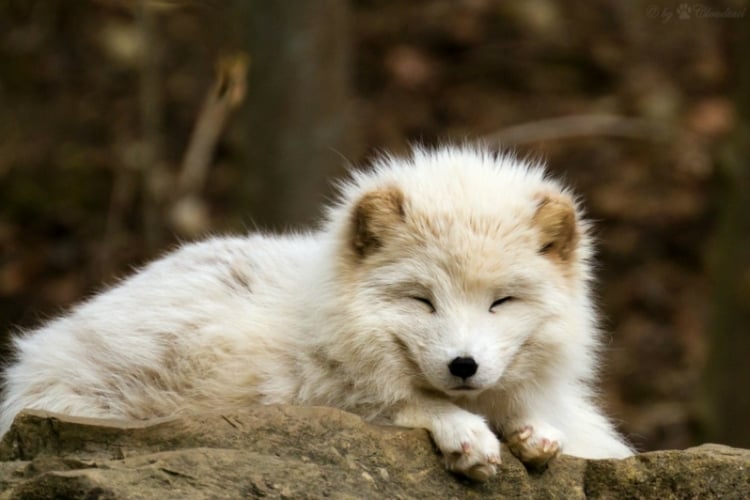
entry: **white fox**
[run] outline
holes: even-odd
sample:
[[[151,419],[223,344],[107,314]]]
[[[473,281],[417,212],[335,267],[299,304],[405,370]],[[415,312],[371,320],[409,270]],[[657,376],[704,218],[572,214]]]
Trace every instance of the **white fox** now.
[[[357,413],[368,419],[429,429],[450,470],[481,481],[495,474],[500,458],[499,435],[524,462],[541,466],[560,452],[588,458],[625,457],[634,453],[594,402],[599,339],[590,293],[592,247],[589,228],[569,191],[544,175],[543,167],[476,147],[445,146],[432,150],[416,148],[408,158],[382,157],[367,171],[354,172],[318,230],[303,234],[217,238],[183,246],[50,323],[15,339],[16,358],[5,370],[4,398],[0,407],[0,433],[7,432],[16,413],[27,407],[80,416],[137,419],[211,411],[234,411],[256,404],[328,405]]]

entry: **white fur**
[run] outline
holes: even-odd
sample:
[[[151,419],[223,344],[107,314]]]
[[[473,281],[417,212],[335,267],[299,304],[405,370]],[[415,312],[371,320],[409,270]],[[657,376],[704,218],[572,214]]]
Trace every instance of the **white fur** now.
[[[445,147],[432,151],[416,149],[409,159],[383,157],[369,171],[353,174],[318,232],[284,236],[254,235],[242,238],[218,238],[186,245],[74,309],[70,314],[15,339],[17,360],[5,370],[5,394],[0,410],[0,433],[5,433],[21,408],[35,408],[83,416],[141,419],[209,410],[229,411],[262,402],[334,406],[401,425],[428,428],[452,469],[480,480],[491,476],[499,459],[499,443],[493,430],[508,438],[530,425],[534,434],[513,449],[521,456],[541,450],[543,443],[555,442],[564,452],[584,457],[624,457],[633,453],[595,404],[592,386],[596,369],[598,337],[589,289],[591,248],[586,223],[578,217],[579,238],[574,260],[562,264],[539,251],[539,232],[532,221],[544,192],[569,197],[560,184],[546,178],[541,167],[471,147]],[[352,251],[351,237],[355,206],[367,193],[394,187],[403,194],[403,221],[385,229],[379,245],[363,258]],[[475,358],[479,370],[465,382],[450,373],[447,365],[458,356]],[[506,295],[515,298],[490,310],[490,303]],[[429,298],[436,311],[414,298]]]

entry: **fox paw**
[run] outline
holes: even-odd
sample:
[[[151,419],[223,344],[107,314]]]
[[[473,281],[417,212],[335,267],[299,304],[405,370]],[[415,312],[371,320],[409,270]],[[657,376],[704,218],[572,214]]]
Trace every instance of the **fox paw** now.
[[[526,425],[507,436],[507,444],[512,453],[524,463],[530,466],[537,468],[545,466],[551,460],[561,453],[562,445],[562,433],[553,427],[545,425]]]
[[[433,437],[444,456],[446,466],[450,471],[461,474],[476,481],[485,481],[496,474],[497,470],[496,466],[501,463],[499,440],[480,417],[472,416],[474,418],[463,418],[458,421],[444,424],[439,431],[434,433]]]

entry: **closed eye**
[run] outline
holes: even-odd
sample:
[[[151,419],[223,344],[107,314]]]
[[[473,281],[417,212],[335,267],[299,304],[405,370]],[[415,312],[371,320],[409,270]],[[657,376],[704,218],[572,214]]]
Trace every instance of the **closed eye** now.
[[[489,309],[490,312],[494,312],[494,309],[514,299],[515,298],[511,296],[507,296],[496,300],[492,303]]]
[[[423,304],[429,309],[430,313],[434,313],[436,310],[434,306],[430,300],[426,298],[422,297],[418,297],[414,296],[416,297],[409,297],[412,299],[422,303]]]

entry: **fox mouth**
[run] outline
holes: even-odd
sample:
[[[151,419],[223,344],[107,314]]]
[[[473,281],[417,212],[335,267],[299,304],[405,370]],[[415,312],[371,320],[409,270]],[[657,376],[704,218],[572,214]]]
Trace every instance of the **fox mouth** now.
[[[452,391],[458,391],[463,392],[476,391],[479,389],[477,388],[467,384],[463,384],[461,385],[455,386],[450,388],[449,390]]]

